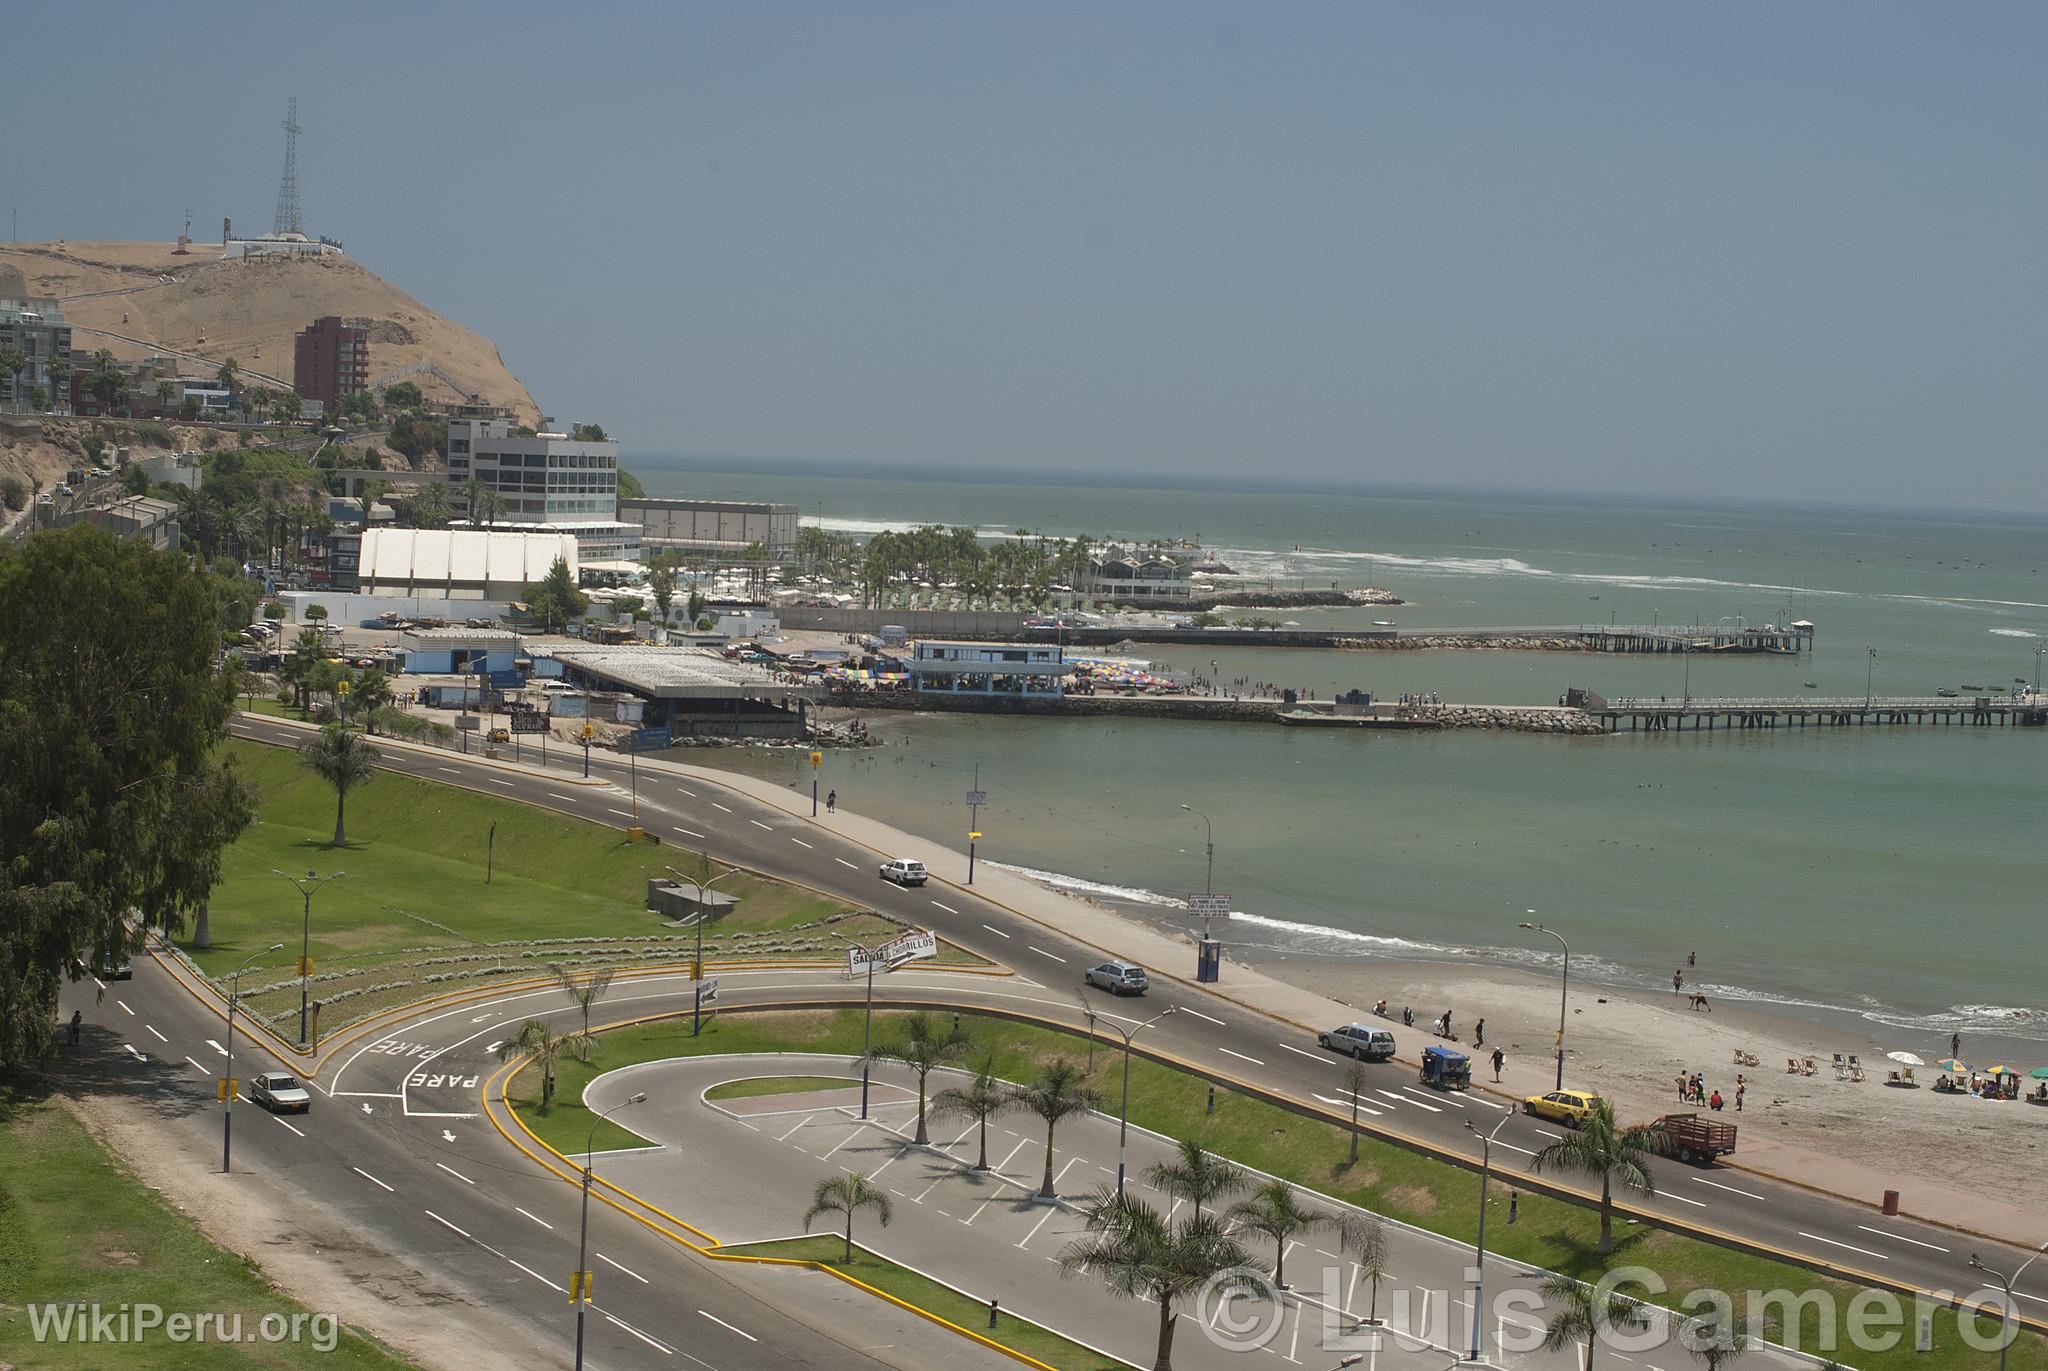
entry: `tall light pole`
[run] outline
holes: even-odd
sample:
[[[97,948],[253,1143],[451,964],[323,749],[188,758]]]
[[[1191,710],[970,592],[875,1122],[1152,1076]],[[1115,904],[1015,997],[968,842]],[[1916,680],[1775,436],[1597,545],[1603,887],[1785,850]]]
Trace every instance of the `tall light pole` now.
[[[1874,665],[1877,658],[1877,653],[1874,646],[1869,646],[1865,649],[1867,653],[1866,690],[1866,711],[1870,710],[1873,704]]]
[[[696,891],[697,911],[693,920],[696,933],[693,967],[694,995],[692,1037],[698,1036],[701,1030],[701,1010],[704,975],[703,968],[703,928],[711,913],[704,897],[710,886],[739,872],[741,868],[732,868],[709,880],[701,883],[682,875],[674,866],[664,866],[665,870],[678,881],[690,884]],[[709,864],[708,854],[702,854],[707,868]]]
[[[1173,1013],[1175,1008],[1170,1007],[1160,1014],[1127,1029],[1111,1020],[1110,1027],[1119,1034],[1123,1042],[1124,1052],[1122,1078],[1122,1099],[1119,1124],[1119,1159],[1117,1171],[1117,1193],[1120,1197],[1124,1192],[1126,1169],[1126,1149],[1132,1040],[1140,1032]],[[1084,1007],[1092,1028],[1095,1020],[1103,1017]]]
[[[2048,652],[2048,640],[2038,640],[2033,650],[2036,660],[2034,684],[2034,695],[2039,696],[2042,690],[2042,677],[2041,666],[2043,654]]]
[[[314,893],[325,883],[345,877],[345,871],[337,871],[323,878],[310,869],[302,880],[273,867],[273,874],[293,884],[303,896],[302,941],[302,954],[300,959],[301,993],[298,1040],[302,1046],[308,1042],[308,1019],[310,960],[309,946],[310,934],[310,909]]]
[[[283,950],[283,944],[279,943],[252,954],[232,973],[227,1020],[227,1063],[223,1097],[224,1106],[223,1125],[223,1174],[231,1171],[231,1146],[232,1106],[236,1092],[234,1076],[234,1017],[239,994],[239,978],[258,958]]]
[[[1565,1055],[1564,1041],[1568,1000],[1569,964],[1570,951],[1568,943],[1562,935],[1540,923],[1523,921],[1519,925],[1521,929],[1542,932],[1557,939],[1563,949],[1563,967],[1561,981],[1560,1015],[1556,1041],[1556,1062],[1557,1072],[1555,1089],[1562,1090]]]
[[[1501,1118],[1490,1133],[1481,1133],[1469,1119],[1464,1122],[1467,1129],[1480,1140],[1482,1147],[1482,1170],[1479,1200],[1479,1216],[1475,1266],[1475,1290],[1471,1308],[1472,1326],[1469,1360],[1476,1362],[1480,1359],[1483,1319],[1486,1201],[1490,1169],[1490,1145],[1500,1131],[1515,1116],[1508,1114]]]
[[[585,1310],[590,1298],[590,1274],[587,1267],[587,1244],[589,1201],[592,1179],[594,1136],[598,1126],[617,1110],[644,1102],[648,1096],[643,1092],[635,1094],[597,1115],[593,1120],[587,1140],[581,1187],[582,1192],[578,1266],[572,1281],[572,1290],[577,1306],[575,1350],[575,1367],[581,1371],[584,1365],[584,1326]]]
[[[2044,1242],[2009,1277],[1984,1264],[1976,1254],[1972,1252],[1968,1263],[1970,1267],[1994,1278],[2000,1283],[2005,1295],[2001,1316],[2000,1371],[2005,1371],[2008,1351],[2013,1339],[2011,1320],[2014,1300],[2013,1287],[2020,1277],[2044,1252],[2048,1252],[2048,1242]]]
[[[1213,839],[1213,824],[1208,816],[1203,812],[1184,803],[1179,808],[1202,818],[1205,825],[1205,873],[1204,896],[1213,895],[1213,874],[1215,845]],[[1206,943],[1210,936],[1210,913],[1204,912],[1204,939]]]
[[[861,1117],[863,1121],[868,1118],[871,1071],[872,1022],[874,975],[877,958],[873,951],[845,936],[836,932],[831,935],[839,938],[861,954],[866,969],[866,989],[863,1032]]]

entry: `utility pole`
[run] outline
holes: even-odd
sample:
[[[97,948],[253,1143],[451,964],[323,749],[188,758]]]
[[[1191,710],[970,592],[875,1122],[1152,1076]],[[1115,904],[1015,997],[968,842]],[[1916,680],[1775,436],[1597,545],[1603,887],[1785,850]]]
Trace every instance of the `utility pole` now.
[[[981,835],[978,819],[978,810],[986,801],[986,796],[979,783],[979,766],[976,762],[974,770],[974,783],[966,797],[971,816],[968,836],[969,844],[969,863],[966,884],[973,885],[976,860],[976,846]]]

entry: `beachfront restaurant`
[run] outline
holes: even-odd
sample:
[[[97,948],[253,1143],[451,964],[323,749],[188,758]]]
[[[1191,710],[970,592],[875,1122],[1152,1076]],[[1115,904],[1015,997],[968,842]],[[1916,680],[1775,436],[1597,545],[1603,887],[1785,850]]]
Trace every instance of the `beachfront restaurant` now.
[[[933,641],[919,641],[907,666],[916,693],[971,694],[1059,699],[1063,694],[1062,680],[1071,669],[1062,659],[1057,646]]]

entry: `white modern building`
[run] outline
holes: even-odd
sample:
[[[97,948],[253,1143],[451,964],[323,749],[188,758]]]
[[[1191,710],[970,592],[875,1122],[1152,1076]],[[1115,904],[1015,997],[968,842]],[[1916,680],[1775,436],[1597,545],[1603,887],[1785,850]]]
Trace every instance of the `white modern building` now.
[[[497,493],[501,504],[497,522],[525,525],[583,524],[618,520],[618,444],[610,441],[578,441],[560,433],[516,434],[513,424],[502,420],[452,420],[448,431],[448,477],[457,511],[468,514],[467,484],[474,478]]]
[[[361,534],[353,589],[362,595],[471,601],[508,602],[522,598],[523,588],[546,577],[558,558],[566,563],[572,579],[577,573],[579,554],[576,537],[564,532],[549,533],[373,528]]]
[[[1071,670],[1055,646],[963,642],[919,641],[907,665],[914,690],[921,693],[1004,695],[1058,698],[1063,694],[1062,680]]]

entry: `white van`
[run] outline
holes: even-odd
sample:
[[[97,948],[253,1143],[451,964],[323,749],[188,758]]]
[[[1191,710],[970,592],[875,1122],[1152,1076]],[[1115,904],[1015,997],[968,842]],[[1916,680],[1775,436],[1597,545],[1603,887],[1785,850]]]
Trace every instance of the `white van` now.
[[[923,862],[900,858],[881,864],[879,872],[882,879],[907,887],[924,885],[929,877]]]

